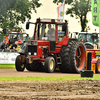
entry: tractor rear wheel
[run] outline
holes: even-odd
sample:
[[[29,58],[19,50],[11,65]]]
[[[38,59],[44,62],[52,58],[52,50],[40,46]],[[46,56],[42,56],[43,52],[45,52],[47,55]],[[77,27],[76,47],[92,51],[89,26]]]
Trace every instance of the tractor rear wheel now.
[[[98,59],[96,65],[96,73],[100,73],[100,59]]]
[[[62,63],[59,67],[62,73],[63,72],[71,72],[75,73],[78,72],[78,73],[84,69],[86,62],[86,50],[84,44],[82,42],[74,41],[70,41],[68,45],[66,46],[64,46],[62,47],[60,52]]]
[[[71,64],[70,63],[71,71],[72,72],[76,72],[74,73],[78,72],[78,73],[84,69],[85,68],[86,60],[86,50],[85,45],[81,42],[77,42],[72,46],[70,58]]]
[[[54,57],[48,57],[45,59],[45,63],[44,68],[47,73],[51,73],[54,72],[55,68],[55,61]]]
[[[60,54],[62,63],[63,64],[59,65],[60,71],[64,73],[69,72],[71,72],[70,61],[70,55],[72,47],[72,45],[74,45],[76,41],[70,41],[68,45],[67,46],[63,46],[61,49]]]
[[[16,58],[15,62],[15,66],[17,71],[24,71],[25,67],[25,63],[22,63],[21,59],[21,55],[18,55]]]

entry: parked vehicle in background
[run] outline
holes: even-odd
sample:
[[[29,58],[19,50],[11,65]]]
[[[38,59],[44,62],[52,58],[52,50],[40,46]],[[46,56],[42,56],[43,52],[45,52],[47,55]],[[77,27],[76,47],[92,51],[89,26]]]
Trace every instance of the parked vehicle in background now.
[[[7,32],[8,34],[9,35],[2,37],[4,38],[2,42],[1,43],[0,49],[3,43],[3,41],[5,41],[6,40],[8,45],[10,46],[12,44],[13,45],[17,40],[18,44],[18,45],[22,46],[21,47],[25,44],[23,43],[29,39],[29,35],[26,33],[22,33],[22,31],[15,30],[11,31],[6,31],[8,30],[6,29],[4,29],[3,32],[6,33]]]
[[[84,43],[86,47],[86,48],[91,49],[93,49],[96,44],[98,48],[99,38],[99,33],[93,32],[95,33],[91,32],[74,32],[69,35],[73,38],[77,38],[80,42],[82,39]]]

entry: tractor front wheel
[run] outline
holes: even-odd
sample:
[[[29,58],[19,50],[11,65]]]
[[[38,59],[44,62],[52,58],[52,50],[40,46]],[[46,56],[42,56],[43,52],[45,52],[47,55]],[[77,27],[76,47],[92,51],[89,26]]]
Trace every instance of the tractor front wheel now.
[[[16,57],[15,66],[17,71],[24,71],[25,67],[25,63],[22,63],[21,59],[21,55],[19,55]]]
[[[55,68],[55,59],[52,57],[48,57],[45,59],[45,63],[44,68],[47,73],[51,73],[54,72]]]

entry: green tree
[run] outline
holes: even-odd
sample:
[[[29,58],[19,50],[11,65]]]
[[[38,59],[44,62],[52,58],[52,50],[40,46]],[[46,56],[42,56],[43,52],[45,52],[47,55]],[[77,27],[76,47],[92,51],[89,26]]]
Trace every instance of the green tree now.
[[[64,0],[53,0],[53,3],[58,3],[56,4],[61,3],[64,1]],[[66,4],[70,4],[74,1],[72,0],[65,0],[65,5]]]
[[[36,8],[40,7],[41,5],[41,3],[39,3],[39,0],[29,0],[31,1],[27,0],[9,0],[9,3],[8,0],[0,0],[0,27],[3,28],[9,28],[11,30],[14,28],[21,29],[21,27],[17,26],[20,24],[18,23],[23,23],[27,20],[31,19],[32,10],[34,10],[36,13]]]
[[[81,31],[85,31],[85,29],[87,26],[88,21],[87,18],[87,14],[90,10],[91,12],[91,2],[90,1],[92,0],[64,0],[66,1],[65,4],[69,3],[68,4],[70,5],[70,9],[69,7],[66,12],[67,16],[69,13],[71,17],[75,17],[76,19],[80,19],[81,29]],[[63,2],[63,0],[54,0],[53,2],[58,4],[59,2]]]

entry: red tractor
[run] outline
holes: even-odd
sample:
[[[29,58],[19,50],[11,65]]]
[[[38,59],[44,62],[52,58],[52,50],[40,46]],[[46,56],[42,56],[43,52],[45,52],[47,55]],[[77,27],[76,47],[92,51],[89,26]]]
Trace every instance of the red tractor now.
[[[33,40],[27,42],[26,46],[23,48],[25,48],[23,53],[22,51],[16,58],[15,64],[17,72],[18,71],[24,71],[25,68],[30,71],[43,70],[44,70],[49,73],[53,73],[56,68],[59,68],[61,72],[73,72],[78,73],[84,69],[86,62],[86,51],[85,47],[83,43],[78,41],[77,39],[73,39],[69,38],[68,33],[68,24],[66,20],[65,21],[53,19],[39,19],[41,18],[37,19],[36,23],[28,22],[27,21],[26,28],[27,29],[29,29],[29,25],[31,24],[35,24],[35,28],[33,38]]]
[[[7,30],[9,29],[3,29],[3,33],[5,34],[8,33],[8,36],[5,36],[5,40],[7,40],[7,44],[10,44],[8,45],[13,44],[16,42],[14,41],[18,41],[18,44],[21,45],[22,45],[23,42],[26,35],[26,33],[23,33],[17,30],[9,31]]]

